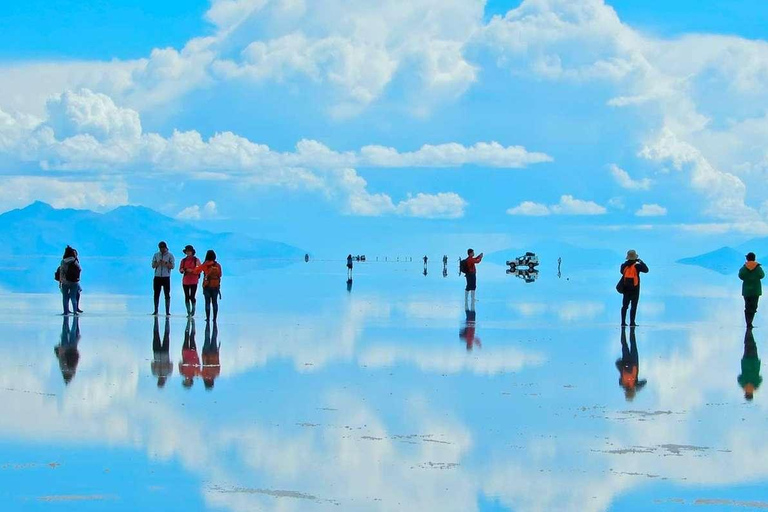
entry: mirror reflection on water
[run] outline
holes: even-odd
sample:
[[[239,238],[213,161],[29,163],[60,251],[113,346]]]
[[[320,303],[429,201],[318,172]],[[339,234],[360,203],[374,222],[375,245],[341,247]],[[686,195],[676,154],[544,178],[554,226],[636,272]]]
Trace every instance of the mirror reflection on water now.
[[[309,262],[223,281],[219,322],[186,319],[180,285],[173,290],[172,317],[151,317],[151,280],[146,295],[91,295],[85,280],[81,318],[59,317],[60,295],[4,293],[0,299],[0,394],[5,411],[0,417],[0,499],[12,510],[350,510],[548,511],[553,510],[674,510],[701,505],[717,508],[768,507],[767,395],[762,397],[760,352],[768,339],[759,311],[754,333],[745,333],[737,278],[677,265],[655,265],[644,280],[636,330],[619,327],[621,299],[612,288],[617,272],[602,268],[572,273],[542,267],[535,284],[508,276],[503,265],[479,265],[476,303],[465,303],[462,278],[438,264],[425,277],[421,260],[408,264],[359,263],[350,282],[343,263]]]

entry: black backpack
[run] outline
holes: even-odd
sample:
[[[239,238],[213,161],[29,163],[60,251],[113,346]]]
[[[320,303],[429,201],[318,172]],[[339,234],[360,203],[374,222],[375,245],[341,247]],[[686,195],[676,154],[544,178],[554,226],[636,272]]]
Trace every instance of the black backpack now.
[[[81,273],[80,267],[73,262],[66,266],[64,275],[67,282],[79,282]]]
[[[462,259],[461,258],[459,267],[460,273],[462,273],[466,274],[468,270],[468,266],[467,259]]]

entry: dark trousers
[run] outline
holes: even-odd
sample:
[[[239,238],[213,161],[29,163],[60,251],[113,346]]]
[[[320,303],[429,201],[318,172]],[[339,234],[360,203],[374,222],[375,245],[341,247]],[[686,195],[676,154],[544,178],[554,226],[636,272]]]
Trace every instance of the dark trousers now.
[[[205,300],[205,306],[206,320],[210,320],[211,305],[213,309],[213,320],[216,321],[217,320],[218,308],[219,288],[208,287],[204,287],[203,292]]]
[[[198,285],[196,283],[191,285],[183,285],[184,294],[185,298],[185,302],[188,306],[191,304],[196,304],[196,293]]]
[[[630,309],[630,324],[635,326],[636,320],[636,316],[640,292],[639,288],[634,288],[624,292],[621,312],[622,324],[626,324],[626,314],[628,309]]]
[[[154,312],[157,313],[158,311],[159,300],[161,289],[164,293],[165,298],[166,314],[169,314],[170,308],[170,277],[154,277],[153,285],[154,291]]]
[[[465,274],[466,280],[466,286],[465,290],[468,291],[472,291],[476,290],[476,273],[467,273]]]
[[[744,296],[745,310],[745,318],[747,327],[752,327],[754,318],[758,308],[759,296],[748,297]]]

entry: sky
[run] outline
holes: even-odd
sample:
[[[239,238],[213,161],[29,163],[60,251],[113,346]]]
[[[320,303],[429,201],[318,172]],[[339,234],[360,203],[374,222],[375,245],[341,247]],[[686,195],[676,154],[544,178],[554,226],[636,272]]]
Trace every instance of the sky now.
[[[360,0],[259,0],[111,1],[34,0],[0,5],[0,170],[6,185],[0,191],[0,212],[43,199],[55,206],[107,210],[125,204],[140,204],[215,230],[232,230],[288,242],[317,251],[332,251],[357,239],[380,251],[473,244],[489,248],[520,247],[546,237],[589,244],[644,248],[652,253],[685,253],[768,235],[766,173],[768,169],[768,29],[760,22],[768,13],[765,2],[584,0],[395,0],[373,3]]]

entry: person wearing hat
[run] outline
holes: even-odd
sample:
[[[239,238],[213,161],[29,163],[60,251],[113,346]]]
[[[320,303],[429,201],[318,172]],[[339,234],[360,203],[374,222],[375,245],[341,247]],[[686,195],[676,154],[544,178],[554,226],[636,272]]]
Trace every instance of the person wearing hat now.
[[[756,262],[756,257],[755,253],[751,252],[746,255],[746,262],[739,271],[739,278],[743,281],[742,288],[742,295],[744,299],[745,307],[745,317],[747,328],[753,328],[753,322],[758,306],[759,299],[762,294],[761,280],[765,277],[765,273],[760,264]]]
[[[192,245],[187,245],[184,250],[185,257],[180,261],[179,272],[183,275],[182,282],[184,293],[187,315],[191,317],[195,317],[196,299],[196,293],[200,277],[199,273],[194,271],[201,263],[199,259],[195,256],[196,252]]]
[[[168,249],[166,242],[162,241],[158,244],[159,251],[153,256],[151,265],[154,270],[154,279],[153,283],[154,291],[154,310],[153,315],[158,315],[159,298],[161,291],[164,291],[165,299],[166,316],[170,316],[170,278],[172,269],[175,267],[175,259],[172,253]]]
[[[636,250],[628,250],[626,260],[621,266],[620,269],[622,276],[623,290],[622,288],[623,299],[621,312],[622,326],[626,326],[626,317],[627,309],[630,308],[630,326],[636,326],[636,316],[640,292],[640,273],[647,273],[649,270],[647,266],[638,256]]]

